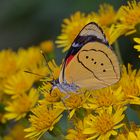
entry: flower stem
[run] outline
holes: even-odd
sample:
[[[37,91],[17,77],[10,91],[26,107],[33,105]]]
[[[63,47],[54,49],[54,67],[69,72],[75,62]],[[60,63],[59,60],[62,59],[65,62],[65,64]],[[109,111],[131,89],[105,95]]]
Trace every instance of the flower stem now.
[[[123,60],[121,54],[118,41],[115,41],[114,45],[116,54],[117,54],[119,61],[121,65],[123,64]]]

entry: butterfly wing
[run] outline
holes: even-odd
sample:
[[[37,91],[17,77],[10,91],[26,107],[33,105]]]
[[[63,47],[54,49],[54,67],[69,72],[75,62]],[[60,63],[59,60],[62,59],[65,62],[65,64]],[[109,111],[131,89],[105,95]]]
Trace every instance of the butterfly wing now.
[[[65,80],[65,73],[64,75],[65,71],[65,68],[74,57],[85,44],[89,42],[93,42],[96,41],[101,42],[107,45],[108,46],[109,46],[108,41],[107,43],[106,38],[102,30],[96,23],[92,22],[91,22],[84,27],[83,28],[79,33],[73,42],[65,58],[61,72],[59,78],[60,83]]]
[[[83,28],[74,41],[65,59],[63,67],[59,78],[60,82],[61,82],[66,79],[67,83],[73,83],[79,86],[80,87],[84,87],[90,89],[97,89],[105,87],[113,84],[117,82],[120,78],[120,73],[119,64],[116,56],[108,44],[102,30],[97,24],[92,22],[88,24]]]

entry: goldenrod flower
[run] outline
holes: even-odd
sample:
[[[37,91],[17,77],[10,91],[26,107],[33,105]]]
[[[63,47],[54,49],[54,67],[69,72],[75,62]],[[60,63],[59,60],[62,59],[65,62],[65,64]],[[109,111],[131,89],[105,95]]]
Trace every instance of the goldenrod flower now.
[[[24,93],[21,94],[15,99],[10,102],[8,102],[8,104],[5,108],[7,112],[5,115],[5,118],[9,119],[7,120],[13,119],[18,120],[26,116],[26,115],[35,105],[38,99],[38,95],[35,89],[31,89],[29,93],[29,95],[28,95]]]
[[[42,51],[46,53],[51,53],[53,51],[54,47],[53,46],[53,42],[51,41],[44,41],[42,42],[41,42],[40,46]]]
[[[57,43],[59,48],[62,47],[60,48],[64,48],[63,51],[63,52],[67,51],[76,37],[83,27],[88,23],[95,20],[92,19],[92,21],[89,15],[89,17],[87,16],[84,15],[86,14],[79,12],[77,12],[75,13],[68,19],[69,18],[64,19],[62,26],[62,31],[60,32],[62,32],[60,36],[58,36],[56,43]]]
[[[118,135],[116,139],[117,140],[139,140],[140,138],[140,130],[135,131],[134,132],[132,131],[131,133],[131,130],[128,134],[124,133]]]
[[[125,27],[123,26],[119,26],[123,28],[122,29],[118,28],[119,25],[112,24],[109,29],[108,27],[107,29],[107,27],[104,29],[108,40],[109,42],[109,44],[113,44],[120,36],[124,34]]]
[[[13,127],[12,128],[9,134],[5,136],[4,136],[3,140],[30,140],[27,138],[25,138],[25,134],[27,133],[24,132],[24,128],[21,124],[17,124]]]
[[[31,47],[26,50],[27,49],[19,49],[18,52],[18,65],[19,65],[21,69],[29,69],[31,70],[38,65],[40,65],[38,66],[42,65],[44,59],[40,52],[40,48],[38,47]]]
[[[103,4],[101,5],[100,6],[98,12],[99,13],[94,12],[90,14],[91,18],[96,19],[96,21],[99,25],[103,27],[104,26],[109,26],[115,22],[116,18],[116,12],[113,7],[112,5],[108,4]]]
[[[139,99],[140,93],[140,78],[139,71],[137,72],[136,70],[132,70],[132,68],[130,64],[128,64],[128,68],[127,69],[124,65],[122,71],[122,77],[119,83],[118,83],[120,87],[121,85],[122,89],[122,90],[124,94],[126,102],[127,101],[129,102],[127,103],[134,104],[140,104],[140,97]]]
[[[32,68],[31,73],[29,73],[26,72],[27,75],[30,76],[31,79],[34,79],[34,81],[38,81],[42,79],[40,78],[43,78],[50,74],[50,72],[47,66],[43,65],[38,66],[40,65],[35,66],[37,67]],[[28,71],[28,68],[27,70]],[[30,69],[29,71],[30,72]],[[33,73],[33,74],[32,75],[32,73]],[[25,71],[26,71],[26,70],[25,70]]]
[[[47,73],[45,78],[41,80],[44,84],[46,86],[47,81],[50,81],[48,82],[55,80],[57,80],[59,77],[61,69],[61,65],[59,66],[57,65],[54,59],[52,60],[50,60],[47,64]]]
[[[34,75],[28,75],[30,74],[23,72],[25,71],[21,71],[16,74],[8,78],[6,83],[5,84],[5,90],[4,88],[5,93],[10,94],[8,95],[12,95],[12,98],[14,98],[18,96],[23,93],[27,92],[31,87],[34,81]]]
[[[10,50],[4,50],[0,52],[0,78],[5,78],[11,76],[13,74],[15,74],[18,68],[17,63],[17,57],[16,53]]]
[[[50,93],[50,92],[52,89],[53,85],[49,82],[47,82],[48,78],[47,79],[45,78],[43,79],[42,80],[42,84],[39,88],[39,90],[40,90],[42,94],[46,94]]]
[[[125,127],[125,129],[121,132],[120,132],[116,138],[116,140],[139,140],[140,138],[140,128],[138,127],[139,126],[134,123],[131,123],[130,121],[130,127],[129,125],[130,128]]]
[[[115,107],[122,105],[123,103],[124,98],[124,94],[121,89],[121,87],[117,88],[119,89],[114,89],[110,87],[102,89],[99,90],[93,91],[92,92],[89,98],[88,97],[88,101],[84,104],[84,108],[91,109],[102,108],[102,107],[117,106]]]
[[[95,20],[93,21],[95,22],[100,26],[101,26],[103,30],[110,45],[114,43],[118,37],[119,35],[120,37],[120,32],[115,32],[114,34],[115,27],[114,29],[114,24],[116,21],[116,11],[115,11],[113,6],[109,4],[105,4],[107,3],[100,5],[100,7],[98,11],[98,13],[94,12],[93,12],[90,14],[89,15],[90,18]]]
[[[88,135],[84,134],[83,135],[83,131],[86,126],[84,125],[86,125],[84,120],[78,120],[78,122],[74,123],[75,127],[75,129],[68,129],[67,133],[68,133],[65,138],[67,140],[86,140]]]
[[[54,127],[55,124],[59,121],[62,116],[61,114],[63,111],[64,110],[53,108],[51,105],[51,107],[44,105],[40,105],[35,108],[33,109],[32,110],[33,115],[30,115],[30,119],[29,120],[31,123],[31,127],[30,127],[24,130],[30,134],[27,134],[26,137],[34,138],[39,139],[45,132],[49,130],[52,131]]]
[[[84,26],[88,23],[92,21],[97,23],[101,26],[107,37],[107,39],[111,45],[116,39],[116,38],[118,35],[116,37],[116,32],[114,35],[112,32],[112,26],[110,30],[109,28],[113,22],[114,23],[116,19],[116,13],[112,6],[108,4],[103,4],[102,6],[101,4],[98,14],[94,12],[90,14],[87,15],[87,16],[83,13],[77,12],[70,17],[70,19],[64,19],[64,21],[62,25],[62,32],[60,36],[59,35],[56,42],[58,45],[58,47],[62,47],[64,48],[63,51],[64,52],[68,50],[75,38]]]
[[[138,45],[135,45],[134,48],[138,50],[136,51],[139,51],[140,53],[140,38],[134,38],[134,40],[137,44],[138,42]],[[140,54],[139,57],[140,59]]]
[[[48,83],[47,84],[43,84],[45,85],[40,88],[42,93],[43,94],[45,98],[44,99],[45,102],[52,103],[61,101],[61,97],[62,99],[65,95],[57,88],[54,88],[52,91],[52,85]]]
[[[93,114],[88,115],[85,119],[86,123],[90,126],[86,128],[85,128],[83,132],[84,134],[88,134],[90,137],[86,140],[90,140],[97,139],[97,138],[101,140],[108,140],[111,135],[115,136],[116,134],[117,136],[117,130],[123,126],[123,123],[120,122],[122,121],[124,117],[123,110],[124,112],[124,108],[119,108],[114,112],[112,109],[112,107],[110,107],[106,110],[101,110],[96,114],[98,115],[91,115]]]
[[[74,93],[69,93],[70,95],[66,100],[65,98],[65,103],[67,107],[72,108],[77,108],[82,106],[83,104],[84,101],[85,103],[85,98],[84,94],[80,93],[79,94],[77,93],[78,94]]]
[[[53,79],[46,78],[42,80],[42,84],[39,88],[40,93],[43,94],[44,97],[43,100],[38,101],[42,104],[50,104],[61,101],[61,99],[64,95],[58,88],[54,88],[52,84],[49,82],[48,83],[48,79],[50,81]]]
[[[60,102],[56,104],[55,103],[56,108],[64,109],[68,110],[72,110],[71,111],[69,115],[69,118],[73,118],[72,117],[77,109],[83,107],[84,104],[87,98],[83,93],[78,93],[80,94],[72,92],[71,93],[67,93],[69,94],[65,96],[63,100],[65,101],[61,102]]]
[[[127,34],[125,35],[131,34],[135,32],[136,32],[136,28],[135,28],[138,23],[140,23],[140,2],[136,2],[136,0],[133,0],[127,3],[129,4],[125,6],[121,6],[118,12],[117,19],[118,17],[119,23],[118,21],[117,26],[118,30],[116,31],[122,30],[122,34]]]
[[[27,49],[19,49],[18,52],[18,64],[20,68],[20,70],[24,71],[28,71],[35,74],[39,74],[37,75],[39,76],[31,74],[30,75],[32,79],[32,76],[34,77],[36,81],[42,78],[43,77],[45,77],[49,72],[49,70],[47,66],[46,67],[46,63],[45,60],[40,51],[40,48],[38,47],[31,47]],[[29,75],[29,74],[25,73],[28,75]]]

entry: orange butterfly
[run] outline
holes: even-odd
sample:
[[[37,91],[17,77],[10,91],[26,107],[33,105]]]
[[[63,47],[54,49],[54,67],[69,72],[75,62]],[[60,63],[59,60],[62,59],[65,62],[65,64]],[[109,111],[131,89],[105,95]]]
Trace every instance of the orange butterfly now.
[[[80,88],[85,88],[89,90],[91,90],[103,88],[111,85],[119,81],[120,77],[120,70],[119,63],[115,54],[112,50],[102,30],[96,23],[92,22],[91,22],[84,27],[77,36],[71,46],[67,54],[60,74],[59,79],[56,85],[61,91],[75,91]]]

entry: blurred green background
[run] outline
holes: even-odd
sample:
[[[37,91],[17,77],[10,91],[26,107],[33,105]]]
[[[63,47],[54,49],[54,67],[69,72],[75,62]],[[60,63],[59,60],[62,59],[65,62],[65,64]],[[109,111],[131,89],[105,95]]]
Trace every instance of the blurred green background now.
[[[117,10],[122,4],[126,4],[127,0],[124,1],[120,0],[115,1],[111,0],[74,0],[76,1],[70,0],[9,0],[11,1],[5,0],[0,0],[0,49],[8,48],[17,49],[20,47],[27,47],[38,44],[42,41],[50,39],[55,41],[56,37],[60,34],[62,19],[67,18],[72,14],[77,11],[81,11],[87,13],[93,11],[98,11],[99,5],[103,3],[108,3],[112,4],[115,8]],[[136,68],[139,65],[138,54],[133,48],[133,43],[128,37],[124,37],[120,39],[119,38],[119,42],[121,50],[122,56],[126,64],[129,62],[133,64]],[[56,57],[60,57],[60,60],[62,57],[61,50],[57,49],[56,53]]]

